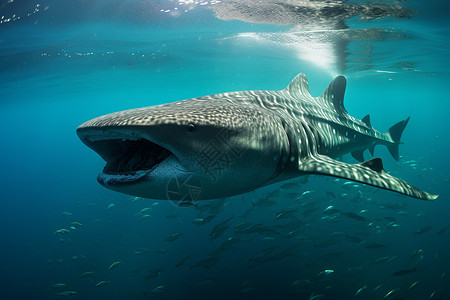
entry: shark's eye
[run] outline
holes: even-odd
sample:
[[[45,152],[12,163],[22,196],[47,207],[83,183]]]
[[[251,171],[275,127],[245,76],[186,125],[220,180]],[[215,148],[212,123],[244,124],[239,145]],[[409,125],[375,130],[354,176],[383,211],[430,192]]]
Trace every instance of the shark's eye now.
[[[193,126],[195,125],[191,123],[189,124],[188,125],[188,131],[191,132],[193,131],[195,126]]]

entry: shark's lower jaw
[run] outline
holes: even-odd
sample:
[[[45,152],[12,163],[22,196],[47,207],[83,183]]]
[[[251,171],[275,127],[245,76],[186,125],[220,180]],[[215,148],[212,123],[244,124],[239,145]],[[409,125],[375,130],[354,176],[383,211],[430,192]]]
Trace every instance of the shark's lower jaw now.
[[[107,174],[103,172],[98,175],[97,177],[97,181],[102,185],[106,187],[135,184],[139,182],[142,179],[146,177],[146,175],[151,171],[138,171],[132,174]]]

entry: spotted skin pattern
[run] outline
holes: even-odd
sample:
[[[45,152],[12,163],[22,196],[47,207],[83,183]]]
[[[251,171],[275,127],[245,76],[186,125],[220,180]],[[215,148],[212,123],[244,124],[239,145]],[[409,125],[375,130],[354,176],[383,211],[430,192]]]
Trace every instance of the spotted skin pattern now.
[[[102,116],[87,122],[80,126],[78,130],[117,126],[142,126],[164,124],[174,124],[185,125],[190,122],[214,125],[238,130],[243,127],[254,127],[259,130],[274,131],[274,141],[283,139],[275,133],[273,120],[280,120],[289,141],[289,152],[278,165],[274,177],[267,184],[303,175],[312,174],[327,175],[359,182],[424,200],[436,199],[438,195],[430,194],[412,186],[406,182],[390,175],[384,170],[381,159],[377,158],[357,164],[349,164],[336,159],[350,152],[356,159],[361,159],[364,150],[372,148],[379,143],[397,151],[391,152],[395,157],[398,150],[399,138],[408,120],[405,121],[396,141],[389,132],[380,133],[371,126],[369,115],[362,121],[350,116],[345,109],[343,102],[346,84],[346,78],[338,75],[320,97],[312,97],[309,92],[308,80],[304,74],[298,74],[285,89],[278,91],[241,91],[212,95],[155,106],[124,111]],[[251,115],[248,122],[236,116]],[[271,115],[270,121],[264,116]]]
[[[385,172],[382,165],[381,159],[374,159],[372,163],[350,164],[333,159],[353,151],[364,150],[375,144],[384,144],[395,143],[389,135],[380,133],[372,127],[348,114],[343,104],[346,81],[344,76],[338,76],[321,96],[315,98],[310,95],[307,77],[303,74],[299,74],[290,84],[287,88],[281,91],[250,91],[225,94],[228,101],[233,102],[236,98],[247,99],[241,102],[250,105],[255,102],[262,107],[276,112],[281,115],[292,131],[292,138],[291,142],[295,144],[296,153],[292,153],[291,161],[298,161],[298,170],[308,173],[326,175],[352,180],[425,200],[432,200],[438,196],[420,190],[400,179],[394,177]],[[379,170],[371,169],[375,163]]]

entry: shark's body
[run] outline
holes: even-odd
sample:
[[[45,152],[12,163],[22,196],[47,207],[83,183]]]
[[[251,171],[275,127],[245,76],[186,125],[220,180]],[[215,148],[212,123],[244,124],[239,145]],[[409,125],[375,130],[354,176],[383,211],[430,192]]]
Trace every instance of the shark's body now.
[[[360,121],[348,115],[343,104],[346,82],[344,77],[338,76],[320,97],[315,98],[310,95],[306,76],[300,73],[285,90],[277,91],[241,91],[207,96],[161,105],[119,112],[103,116],[84,123],[77,130],[80,139],[105,159],[107,165],[97,178],[101,184],[114,190],[137,196],[159,199],[186,200],[212,199],[240,194],[266,185],[303,175],[316,174],[332,176],[360,182],[425,200],[434,199],[438,196],[426,193],[383,171],[381,159],[377,158],[358,164],[348,164],[335,159],[349,152],[358,160],[363,161],[363,150],[369,149],[373,156],[373,147],[378,144],[386,145],[394,158],[398,160],[398,149],[401,135],[409,119],[398,123],[382,134],[371,126],[369,116]]]

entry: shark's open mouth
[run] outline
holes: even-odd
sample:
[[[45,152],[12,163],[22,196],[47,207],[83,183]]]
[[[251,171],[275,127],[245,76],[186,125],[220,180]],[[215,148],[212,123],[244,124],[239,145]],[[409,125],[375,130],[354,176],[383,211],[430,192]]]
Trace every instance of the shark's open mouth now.
[[[97,136],[93,135],[84,137],[83,141],[96,152],[105,160],[106,164],[98,178],[108,179],[115,181],[134,181],[139,179],[145,175],[170,156],[174,156],[172,152],[165,148],[155,143],[144,138],[140,138],[133,136],[115,136],[105,139],[105,136]]]
[[[149,171],[158,164],[169,156],[171,152],[164,148],[152,142],[145,139],[133,140],[121,140],[116,139],[112,140],[96,141],[94,144],[101,143],[100,147],[109,152],[102,155],[108,157],[106,165],[103,170],[103,174],[109,174],[116,175],[120,174],[127,175],[133,175],[140,171]]]

